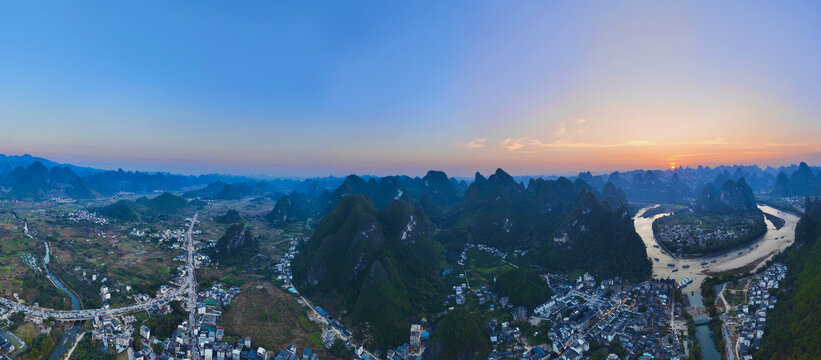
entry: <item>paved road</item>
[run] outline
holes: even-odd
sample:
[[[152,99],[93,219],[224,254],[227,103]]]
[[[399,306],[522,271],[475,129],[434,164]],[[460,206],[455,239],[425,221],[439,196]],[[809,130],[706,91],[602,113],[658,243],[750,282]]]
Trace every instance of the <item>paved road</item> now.
[[[195,315],[197,304],[197,294],[195,272],[195,264],[193,258],[194,250],[192,236],[193,227],[197,220],[198,214],[197,211],[192,219],[187,234],[187,255],[188,278],[185,286],[188,290],[189,317],[188,326],[188,333],[190,348],[192,352],[192,359],[197,360],[199,359],[198,345],[194,336]]]

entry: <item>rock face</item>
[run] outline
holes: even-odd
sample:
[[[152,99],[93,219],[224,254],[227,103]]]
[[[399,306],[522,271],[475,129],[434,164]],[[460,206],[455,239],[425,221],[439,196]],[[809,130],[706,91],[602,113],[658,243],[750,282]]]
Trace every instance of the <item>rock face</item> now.
[[[627,199],[625,193],[621,189],[616,187],[612,182],[607,182],[602,189],[602,193],[601,198],[614,210],[627,205]]]
[[[215,257],[218,259],[223,259],[231,257],[234,254],[253,245],[254,243],[254,239],[251,232],[244,223],[237,223],[229,227],[221,238],[217,242],[215,249]]]
[[[413,210],[404,200],[394,200],[382,211],[377,210],[367,197],[362,195],[350,195],[342,197],[337,207],[321,221],[313,235],[293,263],[294,281],[305,295],[315,297],[322,305],[332,309],[349,309],[350,319],[356,327],[362,329],[369,328],[373,338],[368,341],[377,346],[392,345],[406,340],[409,318],[421,308],[431,294],[428,290],[438,282],[438,265],[440,257],[430,237],[428,221],[422,209]]]
[[[701,213],[724,213],[743,212],[758,211],[756,201],[751,188],[747,184],[745,180],[742,178],[737,182],[728,179],[720,188],[716,188],[711,184],[707,184],[702,191],[701,197],[696,202],[693,207],[694,212]]]
[[[292,215],[293,207],[291,200],[289,196],[284,196],[277,201],[274,207],[270,212],[265,215],[265,220],[270,223],[274,227],[280,227],[284,225]]]
[[[605,186],[608,202],[599,200],[594,189],[581,179],[573,182],[565,178],[554,180],[533,179],[525,186],[515,181],[510,175],[499,169],[487,179],[477,173],[475,182],[470,185],[458,209],[457,226],[464,228],[473,242],[492,246],[506,251],[515,250],[528,250],[532,255],[531,261],[549,271],[562,271],[582,269],[601,276],[621,276],[646,279],[650,273],[650,266],[643,243],[633,228],[632,219],[624,206],[624,194],[613,185]]]

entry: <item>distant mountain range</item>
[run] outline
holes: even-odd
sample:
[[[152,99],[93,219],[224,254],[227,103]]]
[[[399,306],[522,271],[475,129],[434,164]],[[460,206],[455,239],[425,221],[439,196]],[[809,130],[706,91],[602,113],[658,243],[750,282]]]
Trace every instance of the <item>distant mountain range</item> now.
[[[809,167],[806,163],[802,162],[795,171],[788,176],[786,172],[780,172],[777,176],[774,188],[772,194],[780,196],[803,196],[812,195],[816,196],[821,195],[821,173],[816,169]]]
[[[329,177],[305,179],[290,178],[272,179],[257,179],[251,177],[215,174],[195,176],[153,172],[104,170],[59,163],[46,159],[29,155],[0,155],[0,198],[29,199],[43,199],[49,197],[89,198],[121,192],[146,193],[168,191],[185,191],[183,197],[219,200],[230,200],[253,196],[271,195],[277,198],[294,191],[318,201],[310,206],[320,214],[328,213],[338,201],[340,194],[372,192],[371,197],[379,208],[395,197],[393,190],[407,192],[420,204],[436,204],[440,206],[454,203],[454,194],[463,194],[471,183],[471,179],[447,177],[443,172],[431,172],[424,177],[394,176],[383,177],[361,176],[354,178]],[[754,192],[769,193],[779,196],[821,195],[821,179],[818,168],[803,163],[784,167],[730,166],[683,168],[672,170],[637,170],[596,175],[584,171],[568,180],[582,179],[593,188],[601,192],[608,181],[623,191],[628,201],[644,203],[680,203],[690,205],[699,195],[698,189],[709,183],[716,182],[720,184],[727,180],[737,181],[743,177]],[[557,176],[515,176],[514,181],[526,184],[533,180],[556,180]],[[422,194],[430,186],[449,193],[433,192]],[[42,164],[28,171],[34,163]],[[324,198],[319,197],[324,191],[329,191]],[[430,218],[436,218],[437,214],[429,213]],[[446,181],[453,185],[445,189]],[[43,174],[43,167],[49,173]]]
[[[103,171],[103,170],[86,167],[82,167],[69,164],[62,164],[44,158],[32,156],[28,154],[20,155],[8,155],[0,154],[0,176],[6,176],[14,170],[14,168],[21,167],[25,168],[36,162],[39,162],[47,168],[59,167],[62,168],[64,167],[69,169],[80,176],[84,176]]]

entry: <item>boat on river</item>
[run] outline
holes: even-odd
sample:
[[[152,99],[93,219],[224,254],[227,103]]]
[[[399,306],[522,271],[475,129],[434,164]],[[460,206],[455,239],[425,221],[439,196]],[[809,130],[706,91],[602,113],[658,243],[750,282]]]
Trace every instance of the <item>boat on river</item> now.
[[[686,269],[690,267],[690,265],[688,264],[684,264],[686,265],[681,266]]]
[[[675,264],[671,263],[668,263],[667,266],[670,267],[675,267]]]

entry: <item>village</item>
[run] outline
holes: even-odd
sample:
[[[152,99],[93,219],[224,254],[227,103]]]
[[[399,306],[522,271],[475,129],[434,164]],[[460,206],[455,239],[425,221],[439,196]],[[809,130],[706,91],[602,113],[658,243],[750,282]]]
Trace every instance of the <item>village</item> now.
[[[727,284],[719,295],[725,305],[725,312],[721,315],[723,336],[728,347],[728,359],[734,359],[749,360],[753,358],[752,353],[760,348],[764,334],[768,310],[774,309],[777,299],[770,292],[779,288],[779,282],[785,278],[787,273],[787,266],[777,262],[772,264],[761,273],[738,281],[739,285],[731,290]]]

